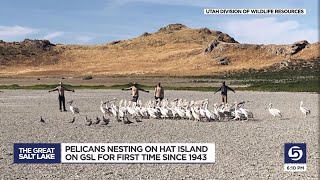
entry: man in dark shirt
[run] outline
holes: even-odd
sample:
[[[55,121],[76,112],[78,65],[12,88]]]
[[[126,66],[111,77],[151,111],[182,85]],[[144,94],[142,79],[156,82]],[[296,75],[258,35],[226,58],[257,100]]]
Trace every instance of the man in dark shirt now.
[[[229,86],[225,85],[225,82],[222,82],[222,85],[214,94],[218,92],[219,91],[221,91],[222,98],[222,102],[225,103],[227,103],[227,91],[230,90],[234,92],[235,94],[235,91],[231,88]]]
[[[58,96],[59,102],[59,107],[61,112],[62,110],[62,104],[63,106],[63,111],[67,111],[65,107],[65,100],[64,91],[70,91],[74,92],[74,90],[70,90],[64,87],[62,83],[63,82],[60,82],[58,87],[55,88],[51,90],[49,90],[49,92],[56,91],[58,91],[59,97]]]
[[[132,100],[130,101],[134,102],[138,102],[137,101],[139,97],[139,90],[141,90],[141,91],[149,93],[150,92],[139,87],[138,88],[138,84],[136,83],[134,83],[132,87],[131,85],[131,87],[122,89],[123,90],[131,90],[132,94]]]

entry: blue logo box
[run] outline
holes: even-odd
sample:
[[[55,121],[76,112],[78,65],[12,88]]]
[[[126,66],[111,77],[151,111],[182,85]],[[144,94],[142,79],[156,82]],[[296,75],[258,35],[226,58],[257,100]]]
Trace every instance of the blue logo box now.
[[[284,147],[284,163],[294,163],[296,164],[301,163],[305,164],[306,162],[307,152],[306,148],[306,144],[304,143],[286,143]]]
[[[14,146],[14,163],[60,163],[61,161],[61,144],[59,143],[15,143]]]

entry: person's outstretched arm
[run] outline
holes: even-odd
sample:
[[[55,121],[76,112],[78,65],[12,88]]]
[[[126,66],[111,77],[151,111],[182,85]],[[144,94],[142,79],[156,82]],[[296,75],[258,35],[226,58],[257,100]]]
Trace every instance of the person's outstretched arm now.
[[[235,91],[231,88],[228,86],[227,87],[227,88],[235,93]]]
[[[219,89],[214,92],[214,94],[220,91],[221,90],[221,86]]]
[[[51,90],[48,91],[50,92],[57,91],[58,89],[58,87],[55,88]]]
[[[65,87],[64,88],[65,91],[70,91],[74,92],[74,90],[69,89]]]
[[[128,87],[130,88],[123,88],[122,91],[125,90],[132,90],[132,87]]]
[[[65,89],[66,91],[70,91],[75,92],[74,90],[70,90],[66,88]]]
[[[149,93],[149,91],[147,90],[145,90],[141,88],[138,89],[141,90],[141,91]]]

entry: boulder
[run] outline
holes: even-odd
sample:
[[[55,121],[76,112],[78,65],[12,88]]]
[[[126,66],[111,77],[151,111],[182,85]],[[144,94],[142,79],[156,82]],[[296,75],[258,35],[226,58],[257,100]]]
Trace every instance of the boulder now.
[[[182,24],[177,23],[175,24],[170,24],[165,27],[160,28],[158,32],[164,32],[173,31],[177,31],[188,27]]]
[[[304,40],[296,42],[295,43],[291,45],[290,49],[288,54],[291,55],[295,54],[302,50],[303,49],[309,44],[308,41]]]
[[[218,64],[223,65],[228,65],[230,63],[230,59],[227,57],[220,57],[222,58],[217,58],[216,60]]]
[[[152,33],[145,32],[139,37],[144,37],[152,35],[150,34]]]
[[[218,40],[213,40],[207,47],[204,51],[205,52],[211,52],[214,48],[218,46],[219,42]]]
[[[202,28],[198,30],[198,33],[203,34],[211,34],[212,33],[210,29],[206,28]]]

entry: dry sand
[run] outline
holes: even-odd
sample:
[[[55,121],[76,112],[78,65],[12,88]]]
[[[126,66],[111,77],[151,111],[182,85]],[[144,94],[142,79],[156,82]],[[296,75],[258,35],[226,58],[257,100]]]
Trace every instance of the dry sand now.
[[[141,123],[126,125],[112,121],[109,126],[85,126],[83,117],[77,119],[74,124],[67,123],[72,117],[71,112],[59,112],[57,94],[44,91],[22,90],[0,92],[0,179],[131,179],[318,179],[319,171],[319,122],[318,94],[302,93],[240,92],[230,93],[229,97],[230,101],[237,101],[244,100],[248,101],[246,107],[254,112],[255,121],[243,122],[234,121],[228,122],[212,122],[208,123],[183,120],[145,120]],[[13,164],[13,143],[26,143],[216,143],[216,164],[211,164]],[[94,118],[101,115],[99,108],[101,100],[106,100],[114,97],[121,98],[130,98],[129,92],[109,90],[80,90],[73,93],[66,92],[67,101],[73,99],[75,106],[80,108],[81,114]],[[307,172],[284,172],[284,143],[303,142],[307,144]],[[167,91],[165,96],[171,100],[176,97],[196,100],[209,98],[211,102],[220,102],[220,95],[206,92]],[[281,110],[284,116],[281,120],[272,118],[266,108],[271,101],[277,109]],[[299,103],[302,99],[311,110],[311,115],[305,119],[299,109]],[[140,97],[144,101],[152,98],[152,93],[141,93]],[[46,120],[45,124],[39,122],[41,116]]]

